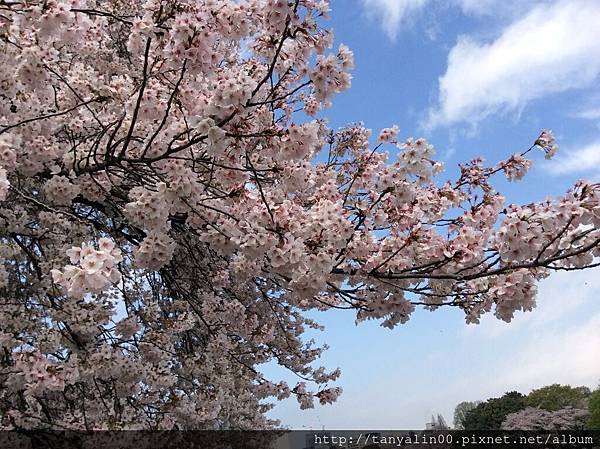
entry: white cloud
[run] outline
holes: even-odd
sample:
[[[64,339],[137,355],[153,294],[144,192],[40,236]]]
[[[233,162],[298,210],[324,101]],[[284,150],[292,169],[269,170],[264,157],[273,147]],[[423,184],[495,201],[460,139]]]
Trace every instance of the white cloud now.
[[[472,356],[472,360],[456,352],[451,355],[462,359],[466,367],[460,378],[449,377],[443,392],[438,393],[439,408],[446,417],[451,417],[455,405],[464,400],[484,400],[490,397],[497,397],[513,389],[525,394],[533,389],[556,383],[595,388],[600,380],[600,358],[597,353],[600,346],[600,314],[595,306],[600,290],[600,268],[588,270],[555,273],[539,284],[538,305],[532,312],[517,314],[512,323],[504,323],[489,315],[482,319],[481,324],[468,326],[462,336],[466,344],[461,348]],[[474,342],[482,342],[493,355],[483,363],[479,359],[483,354],[472,350]]]
[[[557,272],[539,284],[538,306],[533,312],[517,315],[511,324],[506,324],[492,318],[482,320],[480,325],[468,327],[469,331],[462,336],[468,340],[483,338],[487,345],[502,355],[485,367],[485,371],[495,375],[483,376],[478,373],[465,375],[461,381],[450,385],[447,410],[461,400],[485,399],[514,389],[525,394],[532,389],[555,383],[596,387],[600,379],[600,358],[597,353],[600,346],[600,314],[595,306],[600,290],[600,268],[575,272]],[[465,396],[465,391],[469,392],[470,396]]]
[[[481,372],[465,374],[464,378],[449,384],[448,397],[444,411],[449,415],[455,404],[463,400],[476,400],[499,396],[506,392],[515,390],[525,394],[533,389],[556,383],[579,386],[597,387],[600,381],[600,358],[597,353],[600,346],[600,313],[595,313],[575,324],[566,325],[557,322],[525,331],[513,327],[509,332],[495,337],[498,343],[490,343],[490,347],[506,351],[506,346],[500,341],[510,337],[510,333],[516,332],[523,337],[510,354],[505,354],[494,363],[485,366],[485,372],[494,375],[481,375]],[[598,289],[589,291],[597,295]]]
[[[589,120],[593,120],[600,119],[600,107],[595,107],[597,108],[590,108],[579,111],[574,114],[573,113],[573,117],[583,119]]]
[[[600,346],[600,312],[583,323],[565,329],[558,333],[550,332],[541,332],[536,335],[531,336],[519,353],[500,372],[504,374],[498,378],[499,385],[511,385],[523,391],[540,387],[540,378],[544,384],[559,383],[574,385],[596,386],[600,380],[600,358],[598,354]]]
[[[484,315],[479,325],[469,325],[464,328],[464,335],[470,337],[475,336],[487,338],[494,338],[511,333],[520,332],[526,330],[534,332],[565,319],[571,313],[575,312],[583,305],[592,303],[600,289],[600,269],[595,269],[591,271],[586,270],[570,272],[556,272],[539,284],[539,289],[536,301],[537,305],[533,311],[524,313],[516,313],[514,319],[509,323],[499,320],[491,314]],[[565,296],[565,292],[569,292],[569,296]]]
[[[381,25],[384,31],[391,40],[395,40],[401,25],[410,17],[426,6],[430,0],[362,0],[366,11],[369,16],[374,17],[381,21]]]
[[[555,175],[559,175],[579,173],[600,172],[600,141],[596,141],[576,150],[569,151],[559,156],[554,160],[547,163],[544,167],[548,172]]]
[[[452,2],[460,7],[464,14],[480,16],[495,16],[516,15],[522,13],[522,11],[530,7],[533,2],[541,3],[540,0],[452,0]]]
[[[361,0],[368,16],[379,20],[383,30],[392,41],[396,39],[401,27],[412,24],[413,19],[428,6],[434,7],[438,10],[442,8],[454,8],[458,6],[464,14],[478,16],[510,16],[518,14],[531,5],[536,0],[447,0],[443,2],[434,2],[430,0]],[[439,31],[439,23],[435,22],[424,29],[425,33],[431,40],[435,40]]]
[[[439,80],[439,104],[430,111],[426,125],[433,127],[465,121],[475,123],[493,113],[520,109],[529,102],[549,94],[592,85],[600,73],[600,41],[597,37],[600,20],[600,2],[591,0],[561,0],[549,5],[537,5],[524,16],[506,27],[498,38],[489,43],[479,42],[468,36],[462,36],[449,53],[446,73]]]
[[[496,5],[497,7],[498,0],[458,0],[456,1],[465,13],[475,14],[479,15],[491,13],[492,11],[497,10]]]

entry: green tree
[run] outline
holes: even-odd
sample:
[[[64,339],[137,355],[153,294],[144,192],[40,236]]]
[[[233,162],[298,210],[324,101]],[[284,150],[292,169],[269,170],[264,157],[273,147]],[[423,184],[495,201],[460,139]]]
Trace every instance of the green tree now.
[[[502,423],[507,415],[520,411],[526,407],[526,397],[519,392],[513,391],[504,394],[502,397],[489,399],[467,412],[463,422],[465,430],[496,430],[500,429]]]
[[[584,387],[573,387],[566,385],[554,384],[531,391],[527,396],[526,401],[527,406],[540,408],[550,411],[556,411],[568,407],[580,408],[591,394],[590,388]]]
[[[464,401],[455,406],[453,425],[454,429],[461,430],[465,429],[465,421],[467,413],[471,410],[478,406],[482,401],[469,402],[471,401]]]
[[[600,387],[594,391],[589,398],[588,403],[589,414],[588,423],[588,429],[593,430],[600,430]]]

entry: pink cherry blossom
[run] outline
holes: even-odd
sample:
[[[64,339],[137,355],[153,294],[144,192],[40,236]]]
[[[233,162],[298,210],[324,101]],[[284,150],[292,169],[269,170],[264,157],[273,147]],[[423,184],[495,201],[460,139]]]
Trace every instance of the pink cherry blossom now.
[[[524,205],[509,205],[493,186],[496,174],[515,182],[524,177],[533,163],[536,146],[549,159],[559,149],[551,132],[543,130],[531,147],[493,165],[478,158],[460,165],[457,179],[445,179],[432,142],[402,134],[395,125],[376,134],[358,123],[333,131],[321,116],[338,94],[351,86],[354,57],[348,46],[332,47],[334,34],[322,27],[329,8],[326,0],[138,0],[133,1],[51,0],[0,5],[1,64],[0,141],[0,342],[4,356],[0,374],[0,429],[159,429],[270,428],[277,424],[266,416],[275,401],[294,396],[302,409],[335,401],[341,393],[340,370],[319,366],[318,359],[326,348],[305,337],[322,326],[309,317],[316,311],[350,309],[358,322],[373,320],[389,330],[407,322],[416,309],[459,308],[468,323],[477,323],[486,312],[509,322],[517,312],[535,309],[538,282],[557,271],[594,267],[600,254],[600,186],[582,180],[563,196]],[[263,372],[267,363],[277,363],[301,379],[292,385]]]

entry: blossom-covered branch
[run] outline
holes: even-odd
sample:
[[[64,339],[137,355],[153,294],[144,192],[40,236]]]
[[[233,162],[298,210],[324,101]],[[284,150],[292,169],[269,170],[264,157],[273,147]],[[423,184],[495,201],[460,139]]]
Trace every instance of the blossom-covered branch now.
[[[357,124],[333,132],[319,116],[336,94],[350,87],[353,55],[345,45],[331,51],[333,35],[320,26],[329,9],[326,0],[262,0],[138,1],[51,0],[42,2],[0,2],[0,45],[5,63],[0,68],[0,347],[0,428],[261,428],[275,424],[265,417],[269,400],[295,396],[303,409],[335,401],[342,388],[333,385],[341,372],[314,365],[324,349],[303,338],[306,330],[321,328],[304,314],[308,310],[352,309],[358,320],[375,319],[390,328],[407,321],[416,306],[462,308],[468,322],[476,322],[487,311],[508,322],[516,311],[535,307],[536,282],[555,271],[594,267],[599,253],[599,186],[581,182],[563,197],[523,206],[508,205],[491,184],[501,171],[510,180],[522,179],[532,162],[529,158],[538,149],[550,158],[558,149],[550,131],[544,131],[529,149],[489,167],[478,159],[461,166],[457,181],[440,181],[443,165],[435,161],[433,147],[423,139],[400,140],[397,126],[382,130],[374,147],[370,131]],[[295,385],[264,377],[260,366],[274,361],[299,379]]]

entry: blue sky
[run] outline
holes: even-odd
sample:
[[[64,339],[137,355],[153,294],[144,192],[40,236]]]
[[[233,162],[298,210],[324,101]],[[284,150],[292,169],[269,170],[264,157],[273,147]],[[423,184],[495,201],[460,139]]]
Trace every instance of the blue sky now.
[[[559,156],[548,163],[537,153],[531,173],[521,183],[509,184],[499,177],[496,184],[510,202],[529,202],[564,193],[577,179],[600,180],[600,40],[596,37],[600,16],[599,0],[332,0],[330,25],[334,30],[337,44],[345,43],[354,51],[356,63],[352,88],[334,99],[334,106],[324,114],[334,129],[360,120],[376,134],[381,128],[398,124],[401,137],[426,137],[437,149],[439,158],[447,165],[446,178],[455,175],[457,163],[482,155],[491,163],[529,147],[543,127],[553,129],[560,145]],[[462,314],[455,310],[415,313],[408,323],[390,332],[372,321],[355,326],[352,312],[333,311],[314,315],[327,329],[315,338],[330,345],[321,362],[329,368],[341,367],[344,394],[336,404],[302,412],[294,400],[281,401],[270,414],[291,428],[365,429],[422,428],[432,413],[442,413],[450,423],[455,404],[464,400],[484,399],[515,389],[525,393],[533,388],[557,382],[594,387],[600,382],[600,270],[556,274],[541,284],[535,311],[518,314],[510,325],[487,316],[479,326],[465,326]],[[267,374],[281,374],[271,366]]]

